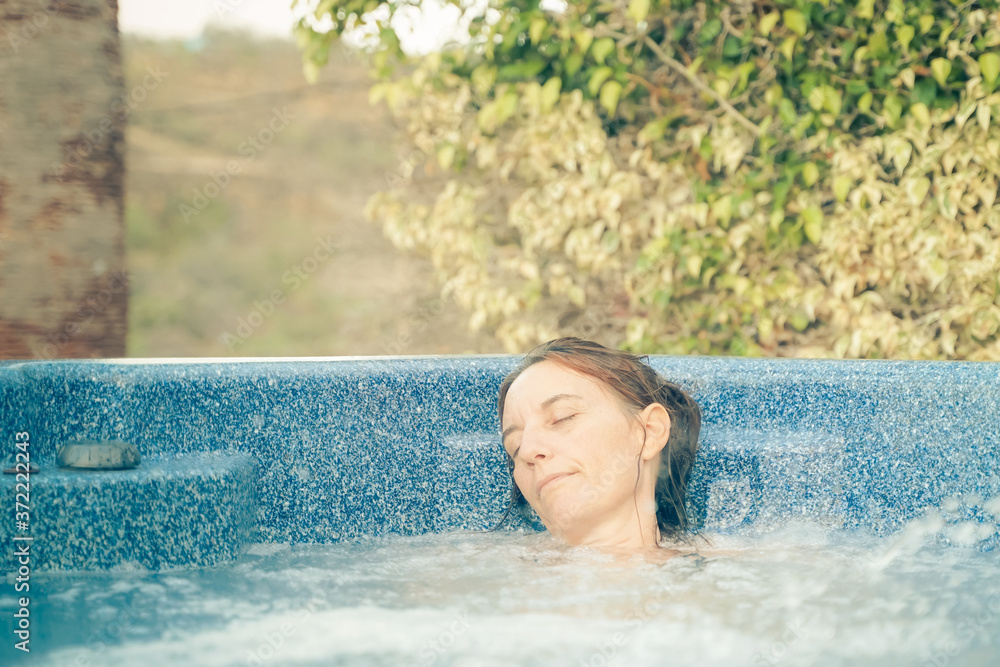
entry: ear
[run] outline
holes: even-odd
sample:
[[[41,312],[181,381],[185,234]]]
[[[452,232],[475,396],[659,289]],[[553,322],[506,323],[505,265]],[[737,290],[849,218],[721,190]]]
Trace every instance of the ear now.
[[[642,410],[638,416],[646,434],[645,441],[641,454],[643,460],[649,461],[658,456],[669,440],[671,424],[671,419],[669,414],[662,404],[653,403]]]

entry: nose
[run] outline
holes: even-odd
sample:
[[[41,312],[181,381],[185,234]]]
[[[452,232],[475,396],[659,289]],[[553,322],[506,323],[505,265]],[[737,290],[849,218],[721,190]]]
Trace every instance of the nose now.
[[[544,460],[552,455],[550,445],[546,436],[542,429],[530,426],[526,426],[522,434],[518,457],[528,464],[532,464],[539,460]]]

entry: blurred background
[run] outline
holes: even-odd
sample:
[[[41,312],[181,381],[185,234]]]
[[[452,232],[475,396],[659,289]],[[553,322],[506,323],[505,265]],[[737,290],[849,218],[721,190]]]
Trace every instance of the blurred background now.
[[[116,266],[112,242],[75,275],[63,275],[64,287],[55,285],[68,260],[46,267],[53,257],[87,254],[87,239],[68,238],[61,223],[38,223],[39,201],[26,205],[22,217],[35,221],[18,231],[9,205],[0,228],[0,358],[290,356],[489,353],[503,350],[488,332],[470,333],[458,305],[440,298],[428,259],[396,249],[361,212],[368,197],[385,185],[405,152],[405,139],[382,106],[369,104],[370,65],[337,49],[315,83],[307,83],[292,31],[295,20],[289,0],[150,1],[123,0],[119,6],[122,89],[92,105],[113,121],[123,120],[124,249]],[[34,57],[47,49],[66,54],[65,40],[71,28],[61,25],[59,8],[31,1],[16,21],[8,14],[1,24],[18,36],[29,25],[17,54],[4,39],[0,92],[18,81],[13,72],[46,67]],[[25,168],[17,144],[0,139],[0,158],[11,174]],[[280,131],[257,138],[278,112],[289,119]],[[42,75],[33,85],[65,91],[73,82],[50,82]],[[70,119],[83,132],[100,130],[100,115],[90,122]],[[64,55],[53,66],[66,70],[72,55]],[[218,177],[235,160],[240,172]],[[0,204],[15,195],[0,186]],[[108,276],[105,284],[90,281],[95,275]],[[119,299],[127,291],[127,308]],[[27,249],[33,256],[16,258]]]
[[[431,0],[419,3],[366,0],[80,0],[0,0],[0,358],[298,356],[523,352],[558,335],[576,335],[642,353],[1000,361],[1000,3],[941,0],[753,0],[586,0]]]

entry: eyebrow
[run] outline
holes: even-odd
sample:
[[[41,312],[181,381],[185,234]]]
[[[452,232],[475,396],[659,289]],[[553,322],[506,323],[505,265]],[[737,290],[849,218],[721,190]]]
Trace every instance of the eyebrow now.
[[[583,400],[583,397],[579,395],[561,393],[563,394],[557,394],[550,397],[541,403],[541,409],[546,409],[558,401],[566,399],[578,399]],[[502,443],[504,443],[509,435],[516,431],[523,430],[523,427],[513,425],[502,431]],[[515,457],[520,449],[520,445],[511,456],[511,459]]]

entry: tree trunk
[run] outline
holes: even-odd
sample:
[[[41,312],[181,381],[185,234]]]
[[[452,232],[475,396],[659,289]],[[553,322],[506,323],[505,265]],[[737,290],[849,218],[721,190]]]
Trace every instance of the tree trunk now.
[[[127,281],[125,270],[123,201],[124,153],[124,127],[131,96],[125,97],[119,41],[116,0],[0,0],[0,359],[125,356]]]

